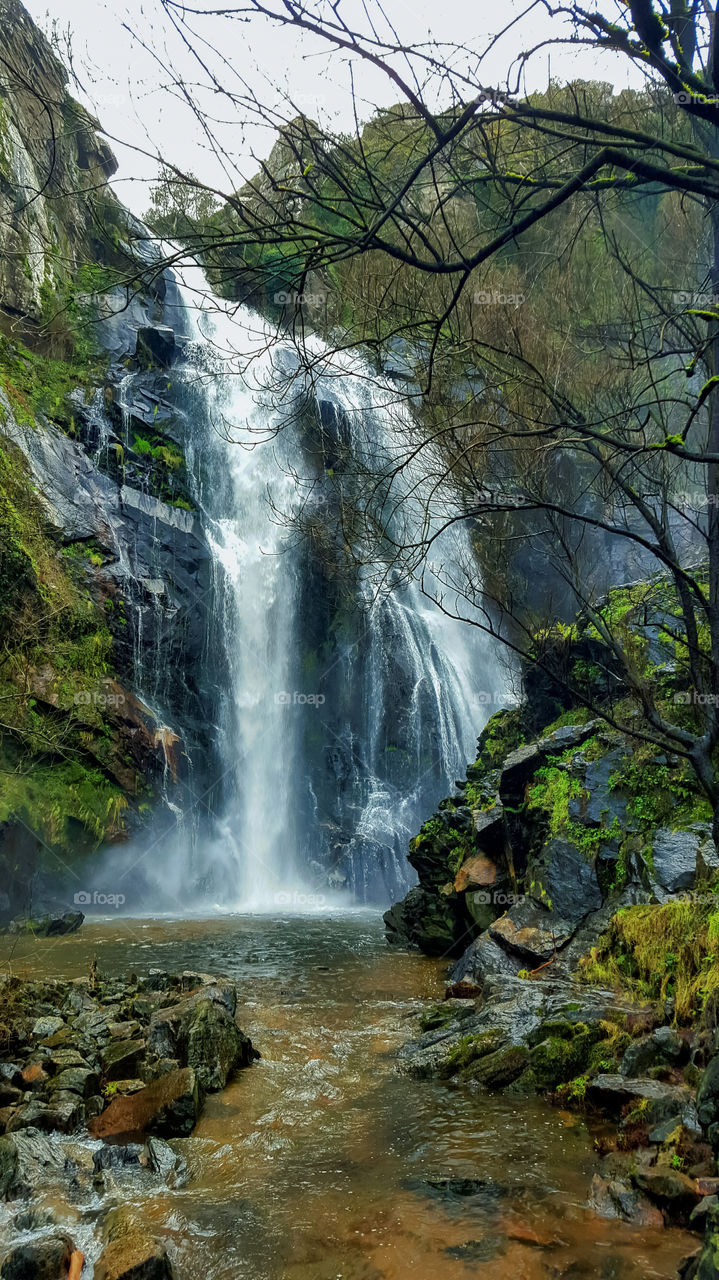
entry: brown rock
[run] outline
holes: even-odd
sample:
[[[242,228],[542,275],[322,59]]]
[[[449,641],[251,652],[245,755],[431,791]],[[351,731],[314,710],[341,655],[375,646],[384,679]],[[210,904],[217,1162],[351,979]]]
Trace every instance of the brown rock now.
[[[460,868],[454,882],[454,887],[457,892],[463,892],[468,889],[473,888],[493,886],[497,882],[498,874],[496,865],[486,856],[480,854],[472,857],[465,861]]]
[[[190,1133],[201,1111],[203,1098],[199,1082],[193,1068],[184,1068],[167,1074],[131,1095],[116,1097],[101,1115],[91,1120],[88,1126],[90,1133],[96,1137],[124,1142],[140,1140],[150,1133],[168,1136],[182,1136]]]
[[[695,1182],[682,1172],[664,1167],[655,1166],[635,1170],[634,1183],[655,1200],[664,1203],[684,1204],[693,1206],[701,1198]]]
[[[50,1078],[39,1063],[35,1063],[24,1068],[22,1072],[22,1078],[26,1088],[39,1089],[45,1085]]]
[[[719,1195],[719,1177],[701,1177],[696,1180],[697,1190],[701,1196]]]

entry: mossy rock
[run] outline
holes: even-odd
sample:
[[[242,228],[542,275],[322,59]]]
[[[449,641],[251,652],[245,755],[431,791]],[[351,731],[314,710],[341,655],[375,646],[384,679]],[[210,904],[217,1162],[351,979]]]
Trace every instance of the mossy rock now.
[[[453,1045],[448,1052],[444,1062],[440,1065],[439,1074],[443,1079],[457,1074],[462,1078],[474,1078],[473,1067],[480,1059],[498,1049],[504,1039],[504,1033],[497,1028],[477,1034],[465,1036]]]
[[[497,1090],[505,1088],[519,1079],[530,1064],[529,1050],[523,1045],[513,1045],[487,1054],[462,1073],[462,1078],[475,1080],[491,1090]]]

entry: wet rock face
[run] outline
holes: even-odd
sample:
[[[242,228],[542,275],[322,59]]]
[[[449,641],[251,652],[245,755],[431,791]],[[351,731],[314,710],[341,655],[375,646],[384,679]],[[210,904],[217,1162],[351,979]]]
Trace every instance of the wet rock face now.
[[[155,1240],[138,1216],[122,1206],[111,1211],[107,1216],[103,1225],[105,1243],[94,1269],[95,1280],[173,1280],[174,1272],[164,1245]]]
[[[66,1275],[72,1253],[74,1249],[72,1240],[67,1235],[56,1235],[49,1238],[17,1246],[5,1259],[0,1269],[0,1280],[58,1280]]]

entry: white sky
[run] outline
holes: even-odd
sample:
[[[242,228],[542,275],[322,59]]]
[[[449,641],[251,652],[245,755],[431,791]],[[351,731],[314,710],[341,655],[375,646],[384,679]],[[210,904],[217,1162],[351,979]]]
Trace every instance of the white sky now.
[[[140,214],[148,205],[148,184],[156,177],[158,153],[223,190],[234,189],[257,168],[252,155],[266,155],[274,139],[268,130],[253,125],[247,111],[205,88],[209,80],[171,26],[158,0],[53,0],[51,15],[46,0],[23,0],[34,20],[48,33],[53,22],[57,30],[70,32],[75,70],[85,91],[70,90],[97,114],[121,163],[114,183],[122,200]],[[298,108],[311,117],[343,129],[352,129],[349,63],[343,54],[328,55],[326,47],[256,17],[247,23],[206,16],[197,20],[196,32],[209,43],[194,41],[223,85],[240,94],[243,80],[265,102],[277,101],[276,85],[290,92]],[[401,37],[412,42],[433,38],[483,51],[490,37],[528,5],[517,0],[385,0],[384,8]],[[518,31],[512,31],[499,42],[483,63],[481,77],[483,84],[506,85],[509,66],[518,52],[557,32],[540,6],[534,6]],[[607,79],[622,87],[629,82],[627,60],[564,47],[551,52],[551,74],[554,79]],[[364,64],[356,71],[354,83],[363,120],[377,107],[392,105],[401,95],[382,73]],[[160,62],[197,85],[202,109],[222,121],[213,129],[228,157],[220,164],[192,111],[181,99]],[[547,49],[535,55],[524,88],[546,88],[549,68]],[[343,12],[351,13],[358,0],[343,0]]]

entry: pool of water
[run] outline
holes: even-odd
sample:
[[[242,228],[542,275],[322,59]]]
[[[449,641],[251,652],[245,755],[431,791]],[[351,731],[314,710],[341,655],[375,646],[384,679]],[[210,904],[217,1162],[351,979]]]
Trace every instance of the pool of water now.
[[[586,1205],[595,1164],[591,1136],[581,1119],[534,1099],[494,1097],[469,1084],[415,1081],[395,1073],[394,1052],[416,1029],[422,1002],[443,995],[445,964],[387,949],[379,917],[366,912],[333,916],[221,917],[210,920],[112,920],[86,923],[78,934],[59,939],[0,939],[0,968],[26,976],[76,977],[87,973],[96,954],[101,972],[138,975],[153,967],[225,972],[240,984],[239,1022],[262,1054],[262,1060],[239,1074],[221,1094],[211,1095],[192,1137],[172,1144],[185,1153],[193,1177],[187,1186],[142,1198],[142,1215],[167,1242],[180,1280],[316,1280],[512,1280],[675,1277],[679,1260],[696,1245],[696,1238],[678,1230],[652,1231],[598,1218]]]

